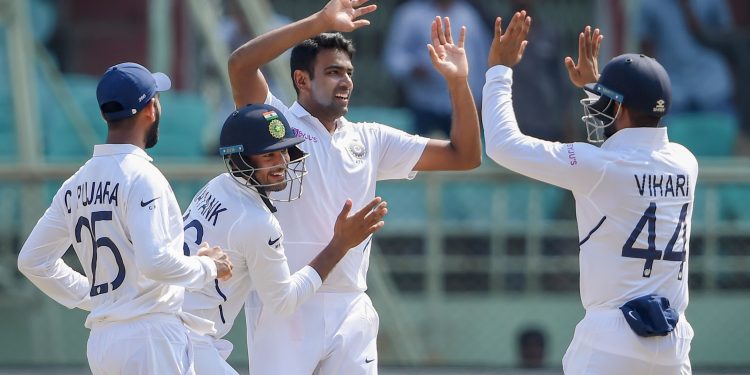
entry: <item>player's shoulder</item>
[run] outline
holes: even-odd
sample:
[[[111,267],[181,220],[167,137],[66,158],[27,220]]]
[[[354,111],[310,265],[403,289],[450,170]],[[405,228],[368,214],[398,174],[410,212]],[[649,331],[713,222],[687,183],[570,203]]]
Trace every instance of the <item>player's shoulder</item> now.
[[[695,165],[695,166],[699,165],[697,159],[693,153],[685,146],[681,144],[674,142],[669,142],[668,146],[672,152],[684,161]]]

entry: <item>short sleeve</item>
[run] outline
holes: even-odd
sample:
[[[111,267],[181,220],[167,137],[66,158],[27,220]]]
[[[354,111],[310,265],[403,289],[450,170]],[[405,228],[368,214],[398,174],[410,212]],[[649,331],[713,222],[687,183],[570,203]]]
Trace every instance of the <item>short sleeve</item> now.
[[[412,170],[419,160],[426,146],[428,139],[420,136],[407,133],[401,130],[390,127],[382,124],[371,123],[361,125],[370,127],[368,130],[373,132],[378,144],[377,150],[379,150],[378,161],[377,180],[400,179],[413,179],[416,175],[416,171]]]

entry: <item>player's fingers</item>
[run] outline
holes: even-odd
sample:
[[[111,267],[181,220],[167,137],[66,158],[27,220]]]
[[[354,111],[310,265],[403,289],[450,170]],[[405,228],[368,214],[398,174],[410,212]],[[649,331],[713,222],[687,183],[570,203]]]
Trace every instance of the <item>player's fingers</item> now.
[[[578,60],[577,60],[579,64],[585,57],[584,37],[584,33],[582,31],[580,34],[579,32],[578,45]]]
[[[459,48],[464,48],[465,43],[466,33],[467,31],[466,26],[462,26],[460,30],[460,33],[458,45]]]
[[[584,36],[584,51],[585,55],[583,55],[587,57],[591,56],[591,29],[590,25],[585,27]]]
[[[600,47],[602,41],[604,36],[600,34],[594,44],[594,48],[593,55],[594,59],[598,58]]]
[[[371,224],[381,220],[388,212],[387,205],[387,201],[383,201],[375,207],[369,212],[367,213],[366,220]]]
[[[522,35],[525,40],[529,32],[532,19],[530,16],[527,16],[524,21],[522,25]]]
[[[442,45],[446,44],[446,41],[441,18],[438,16],[436,16],[436,20],[435,20],[437,28],[436,32],[437,34],[440,45]]]
[[[351,210],[353,204],[351,199],[347,199],[344,204],[341,211],[338,216],[338,221],[343,220],[347,218],[348,217]]]
[[[437,25],[437,21],[433,20],[431,24],[431,37],[432,45],[439,45],[440,41],[439,41]]]
[[[380,221],[375,224],[369,227],[368,231],[368,235],[370,235],[380,230],[384,225],[384,221]]]
[[[515,38],[517,38],[521,33],[523,28],[523,24],[525,20],[526,16],[526,14],[525,10],[521,10],[523,11],[517,12],[517,17],[514,17],[515,24],[514,25],[514,29],[513,33]]]
[[[501,17],[497,17],[495,21],[495,36],[496,38],[500,38],[502,35],[502,19]]]
[[[364,7],[358,8],[354,10],[352,18],[357,18],[362,16],[373,12],[377,9],[377,5],[373,4]]]
[[[379,205],[383,202],[382,198],[380,197],[375,197],[375,198],[371,200],[368,204],[361,209],[358,213],[364,216],[368,214]]]
[[[436,51],[433,46],[434,45],[428,44],[427,46],[429,55],[432,62],[434,66],[438,66],[440,63],[440,59]]]
[[[528,42],[529,41],[526,40],[522,41],[520,46],[518,55],[518,59],[520,59],[522,58],[526,48]]]
[[[353,22],[354,28],[355,29],[370,25],[370,21],[368,20],[357,20]]]
[[[445,33],[446,42],[449,44],[454,44],[452,37],[450,20],[449,17],[444,17]]]
[[[575,64],[572,58],[572,57],[567,56],[569,57],[565,57],[564,62],[564,64],[569,74],[575,71]]]

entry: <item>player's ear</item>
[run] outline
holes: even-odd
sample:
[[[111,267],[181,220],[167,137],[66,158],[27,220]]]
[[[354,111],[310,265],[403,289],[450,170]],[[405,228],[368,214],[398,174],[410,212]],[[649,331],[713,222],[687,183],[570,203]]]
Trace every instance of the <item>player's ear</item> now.
[[[308,91],[310,84],[310,78],[309,73],[303,70],[294,70],[293,78],[293,82],[299,91]]]
[[[157,107],[158,103],[157,102],[157,98],[156,96],[151,99],[150,99],[148,104],[142,109],[143,115],[150,121],[154,121],[156,117]]]

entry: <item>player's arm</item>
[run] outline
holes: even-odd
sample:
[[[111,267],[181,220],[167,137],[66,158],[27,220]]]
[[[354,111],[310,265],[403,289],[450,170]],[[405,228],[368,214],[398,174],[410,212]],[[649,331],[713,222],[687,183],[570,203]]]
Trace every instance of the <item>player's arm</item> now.
[[[368,20],[358,18],[375,10],[377,5],[361,6],[369,0],[331,0],[319,11],[303,19],[261,35],[247,42],[232,53],[228,63],[229,78],[236,107],[242,107],[250,103],[263,103],[266,99],[269,90],[268,85],[260,70],[261,67],[302,41],[329,30],[348,32],[369,24]]]
[[[291,275],[284,252],[280,234],[275,230],[265,231],[271,236],[254,234],[254,238],[248,238],[244,241],[260,244],[256,250],[248,254],[248,268],[256,285],[256,289],[265,307],[278,314],[289,315],[314,294],[333,268],[350,250],[384,226],[382,219],[387,212],[386,204],[378,197],[353,215],[349,216],[352,206],[351,200],[347,200],[334,225],[334,234],[329,244],[305,267]]]
[[[458,44],[454,44],[451,34],[449,18],[445,18],[445,29],[439,16],[431,25],[432,44],[428,45],[428,49],[433,65],[446,80],[450,95],[453,113],[450,135],[450,141],[430,139],[413,170],[421,171],[438,170],[466,170],[478,167],[481,163],[482,156],[479,119],[476,107],[468,81],[468,64],[464,48],[466,28],[462,26]]]
[[[500,17],[496,20],[495,33],[488,59],[490,67],[486,74],[486,81],[483,91],[482,113],[487,153],[490,158],[500,165],[521,174],[571,190],[588,191],[593,187],[603,172],[606,161],[601,157],[597,157],[601,151],[594,146],[583,143],[571,143],[567,144],[545,141],[520,133],[513,109],[512,94],[512,67],[521,61],[526,44],[526,37],[532,20],[523,11],[515,14],[503,33]]]
[[[46,294],[59,303],[69,308],[91,309],[89,295],[91,287],[87,278],[67,265],[61,258],[68,249],[71,243],[62,208],[56,199],[35,226],[19,253],[18,262],[18,270],[36,286]]]
[[[135,182],[127,200],[126,216],[134,249],[135,263],[139,270],[145,277],[163,283],[197,289],[201,288],[218,277],[225,278],[231,275],[231,266],[223,253],[216,249],[208,249],[204,244],[198,254],[203,256],[187,257],[183,255],[184,236],[180,216],[169,217],[172,192],[163,176],[141,175]],[[179,219],[179,230],[171,222]],[[150,205],[143,206],[141,202],[153,200]]]

